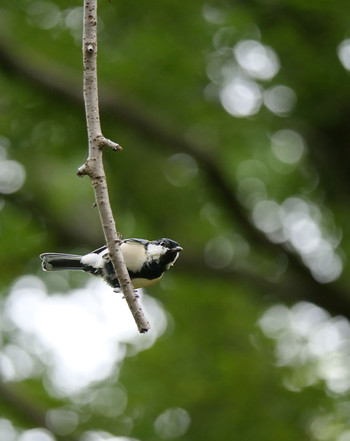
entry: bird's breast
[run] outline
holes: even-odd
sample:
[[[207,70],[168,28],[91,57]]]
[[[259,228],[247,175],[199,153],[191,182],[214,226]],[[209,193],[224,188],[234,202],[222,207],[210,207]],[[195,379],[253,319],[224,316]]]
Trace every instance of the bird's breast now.
[[[124,259],[126,266],[130,272],[136,273],[140,271],[146,261],[146,254],[145,247],[139,243],[133,242],[126,242],[121,244],[121,249]]]

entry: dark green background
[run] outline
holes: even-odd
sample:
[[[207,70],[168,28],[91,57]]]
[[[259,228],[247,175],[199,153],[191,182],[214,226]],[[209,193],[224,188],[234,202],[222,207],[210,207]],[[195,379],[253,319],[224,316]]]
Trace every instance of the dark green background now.
[[[162,439],[153,426],[158,416],[168,408],[184,408],[192,420],[181,440],[299,441],[304,440],[349,440],[350,423],[348,413],[350,384],[336,391],[318,373],[322,358],[303,357],[301,348],[311,335],[301,337],[297,362],[279,363],[277,345],[282,334],[274,340],[267,339],[258,324],[260,317],[277,302],[292,307],[299,302],[311,302],[328,311],[321,325],[333,327],[337,315],[350,319],[350,300],[347,256],[350,252],[349,203],[350,77],[337,56],[337,48],[350,34],[350,2],[342,0],[336,2],[286,0],[201,2],[99,0],[99,79],[103,135],[123,145],[122,153],[105,152],[104,158],[112,206],[119,230],[124,237],[173,238],[185,249],[164,283],[150,288],[147,293],[160,300],[172,318],[172,325],[152,347],[124,360],[119,377],[105,380],[109,388],[123,387],[129,400],[124,413],[116,418],[93,411],[89,405],[79,408],[80,421],[74,432],[56,439],[85,440],[87,430],[103,430],[115,436],[127,436],[145,441]],[[18,0],[1,2],[0,9],[0,135],[6,144],[7,156],[25,166],[26,182],[17,192],[2,195],[0,217],[1,296],[5,299],[14,280],[27,273],[43,277],[37,255],[45,251],[88,251],[104,243],[89,179],[77,179],[76,170],[87,158],[87,142],[82,87],[81,27],[69,28],[68,13],[82,14],[82,2]],[[291,197],[306,201],[323,237],[340,240],[334,250],[344,266],[340,277],[331,283],[317,282],[291,244],[275,242],[256,227],[250,198],[257,194],[243,191],[240,177],[245,163],[246,175],[265,184],[267,199],[281,205]],[[264,106],[254,115],[237,119],[224,110],[207,75],[208,64],[216,62],[218,73],[224,64],[234,63],[233,47],[241,40],[255,40],[275,50],[281,65],[277,75],[268,80],[254,80],[264,91],[278,84],[294,89],[297,99],[294,108],[284,116],[275,115]],[[43,370],[33,379],[1,384],[0,414],[21,431],[46,426],[45,412],[60,405],[77,411],[74,399],[50,397]],[[294,130],[305,139],[305,151],[299,162],[290,166],[279,161],[271,151],[271,135],[280,130]],[[342,346],[334,354],[346,361],[350,351],[348,323],[344,318]],[[87,276],[67,278],[70,289],[84,284]],[[283,337],[292,341],[296,331],[287,322]],[[0,351],[11,341],[11,332],[4,331]],[[87,393],[92,395],[101,385],[93,384]],[[225,250],[234,254],[225,264]],[[350,378],[350,363],[343,365]]]

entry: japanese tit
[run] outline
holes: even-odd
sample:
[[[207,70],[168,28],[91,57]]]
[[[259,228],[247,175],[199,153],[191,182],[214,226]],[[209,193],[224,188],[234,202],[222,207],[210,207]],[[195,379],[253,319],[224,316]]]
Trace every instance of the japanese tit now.
[[[160,280],[165,272],[171,268],[177,259],[182,248],[177,242],[167,238],[163,238],[158,240],[150,241],[144,239],[130,238],[121,241],[121,251],[132,282],[135,289],[149,286]],[[76,255],[57,253],[44,253],[40,255],[43,270],[48,271],[73,270],[81,270],[103,278],[108,284],[118,291],[120,287],[119,282],[110,259],[107,246],[104,246],[85,255]]]

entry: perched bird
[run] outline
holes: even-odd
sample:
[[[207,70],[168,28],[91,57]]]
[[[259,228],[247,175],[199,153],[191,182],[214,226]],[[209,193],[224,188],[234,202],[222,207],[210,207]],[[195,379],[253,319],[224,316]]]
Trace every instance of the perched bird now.
[[[121,250],[132,282],[135,289],[149,286],[160,280],[165,271],[169,270],[174,264],[177,259],[182,248],[178,243],[170,239],[166,238],[150,241],[144,239],[130,238],[121,241]],[[48,271],[73,270],[81,270],[103,278],[106,282],[116,290],[120,288],[119,282],[110,259],[107,246],[104,246],[83,256],[77,255],[58,253],[44,253],[40,255],[43,270]]]

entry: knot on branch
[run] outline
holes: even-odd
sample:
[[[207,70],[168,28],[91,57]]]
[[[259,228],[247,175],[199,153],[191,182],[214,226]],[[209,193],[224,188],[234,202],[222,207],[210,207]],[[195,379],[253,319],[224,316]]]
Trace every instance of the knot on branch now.
[[[95,53],[96,45],[95,43],[86,43],[85,46],[85,51],[90,54],[92,54],[94,51]]]
[[[105,147],[110,148],[114,151],[118,151],[122,150],[122,148],[119,144],[112,141],[106,138],[102,135],[98,135],[95,139],[94,141],[95,141],[100,149],[107,148]]]
[[[96,162],[96,160],[94,158],[88,157],[85,163],[79,167],[77,171],[77,175],[78,177],[82,177],[86,175],[90,176],[90,178],[92,178],[94,173],[94,165]]]
[[[84,163],[83,165],[79,167],[77,171],[77,175],[78,177],[82,177],[86,175],[89,175],[89,169],[87,165],[87,163]]]

